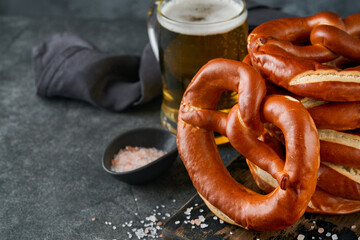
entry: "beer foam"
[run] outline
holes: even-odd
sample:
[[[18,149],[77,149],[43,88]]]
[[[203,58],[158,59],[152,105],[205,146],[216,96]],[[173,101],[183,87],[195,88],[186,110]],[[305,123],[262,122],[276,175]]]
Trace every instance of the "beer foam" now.
[[[247,11],[243,2],[238,3],[232,0],[176,0],[164,4],[161,8],[161,13],[156,16],[161,25],[171,31],[188,35],[210,35],[228,32],[241,25],[247,20]]]

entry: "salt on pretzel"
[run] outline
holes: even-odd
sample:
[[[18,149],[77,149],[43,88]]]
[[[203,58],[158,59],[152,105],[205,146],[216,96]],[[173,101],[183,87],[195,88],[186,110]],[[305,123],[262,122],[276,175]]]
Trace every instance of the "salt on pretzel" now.
[[[180,106],[177,133],[177,143],[180,156],[197,191],[211,211],[224,221],[249,229],[262,230],[278,230],[286,228],[294,223],[303,215],[316,186],[316,176],[319,165],[319,141],[315,125],[305,108],[295,99],[283,96],[269,96],[264,98],[266,87],[260,74],[248,65],[236,61],[217,59],[206,64],[195,76],[185,92]],[[267,169],[277,181],[279,185],[271,194],[262,195],[244,187],[232,178],[223,164],[218,152],[214,139],[214,131],[224,134],[238,151],[246,157]],[[264,121],[273,122],[282,129],[285,135],[287,152],[287,159],[285,165],[272,149],[256,139],[263,130],[260,118]],[[217,102],[222,92],[227,90],[237,91],[239,95],[239,104],[235,105],[228,115],[220,112],[216,111]]]
[[[348,168],[330,163],[322,162],[319,169],[317,187],[308,205],[307,212],[323,214],[346,214],[360,211],[360,175],[359,177],[360,169]],[[247,163],[251,173],[258,187],[266,193],[273,191],[278,185],[277,181],[268,172],[263,170],[257,165],[247,159]],[[284,154],[281,142],[272,137],[267,133],[259,138],[274,150],[278,154],[280,158],[284,159]]]
[[[248,50],[252,65],[261,72],[264,78],[300,96],[308,97],[320,100],[340,102],[355,101],[360,101],[360,68],[358,65],[360,61],[360,39],[357,38],[359,34],[359,19],[360,13],[343,19],[337,14],[329,12],[323,12],[309,17],[287,18],[270,21],[262,24],[253,30],[248,39]],[[355,63],[355,67],[340,69],[327,64],[323,64],[337,59],[341,57]],[[314,44],[310,45],[302,45],[311,40]],[[338,48],[340,41],[342,45]]]

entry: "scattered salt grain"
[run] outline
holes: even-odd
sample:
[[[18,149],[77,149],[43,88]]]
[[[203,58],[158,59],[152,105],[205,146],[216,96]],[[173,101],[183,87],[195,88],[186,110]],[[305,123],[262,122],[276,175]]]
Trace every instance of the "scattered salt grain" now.
[[[200,228],[204,228],[208,227],[208,224],[202,223],[201,225],[200,223]]]
[[[329,233],[328,231],[326,234],[327,237],[330,237],[331,235],[330,231]]]
[[[157,217],[156,219],[155,215],[150,215],[152,216],[146,217],[146,220],[148,220],[152,222],[153,222],[157,221]]]
[[[299,234],[297,238],[297,240],[304,240],[305,239],[305,235],[301,234]]]
[[[334,240],[337,240],[338,238],[337,234],[334,234],[330,237]]]
[[[217,216],[214,216],[213,219],[216,220],[218,219]]]
[[[201,225],[201,222],[203,222],[199,219],[195,219],[194,222],[197,226]]]
[[[180,221],[175,221],[176,226],[177,225],[180,224]]]
[[[351,228],[352,229],[356,229],[356,225],[352,225]]]
[[[186,215],[190,215],[193,208],[194,207],[190,207],[189,209],[188,207],[184,213]]]
[[[157,148],[148,148],[138,147],[126,146],[125,148],[120,150],[114,157],[112,161],[112,163],[111,170],[117,172],[123,172],[130,171],[143,166],[155,160],[160,157],[162,157],[165,153],[164,151],[156,149]]]
[[[113,230],[116,230],[116,226],[113,226]]]
[[[231,235],[234,233],[230,232],[230,236]]]
[[[92,217],[92,221],[96,221],[96,217]]]
[[[220,219],[219,221],[221,225],[222,223],[223,225],[224,221]]]
[[[201,213],[205,211],[202,209],[199,210],[200,214]]]

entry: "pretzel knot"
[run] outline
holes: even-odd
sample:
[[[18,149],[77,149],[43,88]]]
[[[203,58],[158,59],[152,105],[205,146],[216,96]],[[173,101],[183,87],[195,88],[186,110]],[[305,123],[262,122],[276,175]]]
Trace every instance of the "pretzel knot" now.
[[[286,228],[294,223],[303,215],[316,187],[316,177],[319,166],[319,141],[315,125],[310,115],[299,101],[287,96],[275,95],[265,97],[266,88],[264,81],[258,72],[246,64],[231,60],[218,59],[208,62],[194,77],[184,94],[180,108],[177,132],[177,138],[178,150],[195,188],[213,213],[228,223],[241,226],[247,229],[264,230],[278,230]],[[214,131],[227,136],[231,144],[244,156],[272,175],[280,185],[267,195],[261,195],[243,186],[233,179],[223,164],[214,141]],[[287,154],[285,164],[271,148],[256,138],[263,132],[263,126],[264,122],[271,122],[280,128],[284,134]],[[227,114],[216,110],[217,103],[222,92],[227,90],[239,92],[238,104]]]
[[[360,101],[360,23],[360,13],[348,17],[343,19],[339,15],[329,12],[323,12],[309,17],[287,18],[270,21],[262,24],[253,30],[248,39],[248,48],[252,65],[259,70],[264,78],[300,96],[304,96],[326,101],[344,102],[349,101]]]

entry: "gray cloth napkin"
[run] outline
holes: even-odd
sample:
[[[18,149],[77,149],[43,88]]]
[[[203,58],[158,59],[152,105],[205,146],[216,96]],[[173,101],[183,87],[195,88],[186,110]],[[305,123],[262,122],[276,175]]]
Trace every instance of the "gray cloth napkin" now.
[[[103,53],[92,44],[78,36],[71,33],[60,33],[55,35],[50,39],[34,47],[32,51],[32,58],[35,75],[35,82],[37,94],[43,97],[65,97],[85,101],[98,107],[112,111],[122,111],[130,107],[137,106],[150,101],[161,94],[161,78],[159,66],[151,49],[149,44],[146,45],[141,56],[135,55],[111,55]],[[247,0],[248,16],[248,22],[250,31],[255,27],[266,21],[291,16],[276,9],[272,9],[266,6],[257,3],[253,1]]]
[[[76,35],[69,33],[61,33],[55,35],[49,40],[40,44],[32,49],[32,56],[35,73],[35,81],[37,94],[44,97],[54,97],[58,96],[76,99],[86,101],[96,106],[113,111],[121,111],[129,107],[139,105],[147,102],[160,95],[161,91],[160,69],[151,49],[149,45],[145,47],[141,56],[133,55],[111,55],[100,52],[95,46]]]

